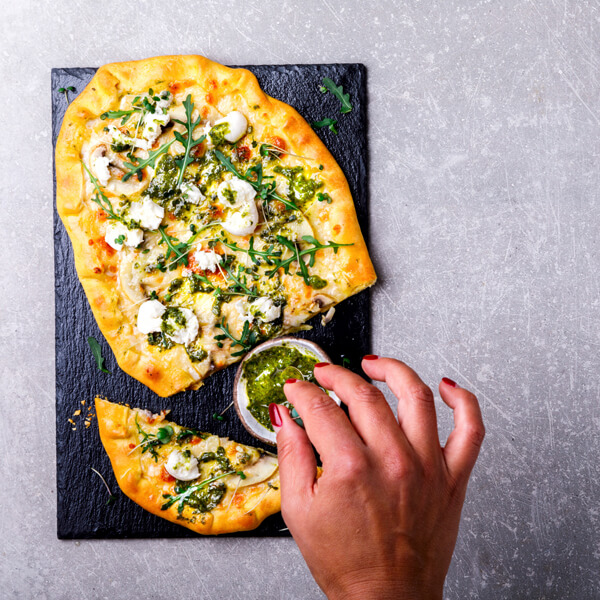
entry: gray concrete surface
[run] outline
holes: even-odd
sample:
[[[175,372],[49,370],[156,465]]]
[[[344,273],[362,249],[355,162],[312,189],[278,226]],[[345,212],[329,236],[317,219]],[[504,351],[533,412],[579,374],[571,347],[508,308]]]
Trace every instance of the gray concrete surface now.
[[[2,259],[0,454],[0,596],[4,598],[109,599],[182,597],[223,598],[312,598],[321,596],[292,540],[163,540],[58,542],[55,535],[53,284],[50,113],[50,67],[87,66],[166,53],[200,53],[227,64],[362,61],[369,67],[372,225],[372,251],[381,278],[373,296],[375,351],[407,360],[434,386],[444,374],[477,392],[482,403],[488,435],[468,493],[458,544],[445,591],[446,599],[594,599],[600,597],[600,396],[599,169],[600,94],[598,88],[600,5],[588,0],[543,1],[347,2],[320,1],[95,3],[2,1],[0,70],[3,143],[0,147]],[[449,431],[450,415],[440,407],[443,435]]]

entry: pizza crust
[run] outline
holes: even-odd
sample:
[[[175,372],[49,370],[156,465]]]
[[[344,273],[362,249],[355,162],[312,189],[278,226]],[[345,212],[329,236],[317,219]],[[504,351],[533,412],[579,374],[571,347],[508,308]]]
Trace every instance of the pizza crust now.
[[[281,501],[278,470],[264,482],[234,490],[229,489],[217,507],[208,513],[194,514],[187,506],[180,517],[175,504],[163,511],[161,507],[165,502],[163,495],[173,493],[173,483],[164,481],[160,475],[167,458],[161,453],[157,463],[147,453],[143,455],[138,447],[140,438],[135,421],[137,415],[139,423],[145,430],[157,425],[170,424],[161,416],[151,415],[152,426],[146,422],[149,412],[124,406],[97,397],[95,403],[101,441],[109,457],[118,485],[125,495],[149,512],[204,535],[214,535],[255,529],[267,517],[280,511]]]
[[[373,284],[376,277],[358,222],[353,201],[346,178],[330,153],[306,121],[291,107],[266,95],[260,88],[255,75],[244,69],[231,69],[200,56],[163,56],[140,61],[110,64],[100,68],[85,89],[68,107],[56,145],[57,209],[72,242],[77,272],[99,327],[110,345],[121,368],[162,396],[169,396],[185,389],[197,389],[207,375],[236,361],[240,357],[220,356],[210,365],[193,364],[182,347],[164,353],[147,344],[135,325],[134,305],[124,302],[119,283],[118,253],[104,241],[105,224],[99,221],[95,207],[90,205],[91,188],[81,162],[84,148],[91,134],[88,124],[106,111],[117,108],[121,97],[127,93],[139,93],[153,86],[170,82],[169,89],[174,92],[192,89],[195,100],[222,114],[241,109],[260,139],[278,138],[284,142],[289,152],[312,159],[324,168],[319,174],[328,193],[335,197],[334,203],[314,202],[306,215],[318,238],[352,245],[338,249],[337,253],[320,251],[318,262],[324,272],[339,272],[341,282],[328,292],[329,302],[326,307],[315,306],[315,291],[285,275],[283,285],[294,293],[294,315],[283,334],[296,330],[305,321],[321,310],[327,310],[339,302]]]

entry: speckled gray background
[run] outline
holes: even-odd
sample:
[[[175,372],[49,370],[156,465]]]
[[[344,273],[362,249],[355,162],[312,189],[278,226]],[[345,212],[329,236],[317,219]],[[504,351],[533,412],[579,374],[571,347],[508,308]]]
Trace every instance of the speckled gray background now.
[[[599,250],[600,6],[587,0],[489,2],[458,0],[368,4],[364,2],[188,2],[89,3],[1,1],[0,68],[3,143],[0,148],[2,253],[0,329],[2,374],[0,428],[0,596],[8,598],[123,599],[197,596],[210,599],[309,598],[321,596],[292,540],[220,539],[58,542],[55,529],[53,269],[49,68],[59,66],[89,66],[164,53],[200,53],[225,63],[364,62],[369,70],[372,229],[372,250],[381,280],[373,295],[375,351],[407,360],[434,386],[443,374],[474,390],[481,400],[489,434],[469,491],[455,557],[446,585],[446,599],[597,599],[600,595],[600,409],[600,317]],[[449,414],[442,411],[442,431],[448,433]]]

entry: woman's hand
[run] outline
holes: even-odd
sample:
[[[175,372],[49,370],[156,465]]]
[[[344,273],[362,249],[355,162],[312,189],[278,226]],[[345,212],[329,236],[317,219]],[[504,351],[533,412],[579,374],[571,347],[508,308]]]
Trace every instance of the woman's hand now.
[[[315,376],[322,387],[334,391],[348,407],[350,418],[315,384],[291,380],[283,389],[304,422],[305,430],[296,424],[285,407],[274,404],[270,406],[271,419],[276,430],[281,474],[283,516],[315,579],[330,599],[437,599],[442,597],[443,585],[456,541],[460,516],[469,477],[484,437],[484,428],[476,396],[447,379],[442,380],[439,389],[443,401],[454,410],[455,427],[444,448],[440,447],[433,394],[413,370],[400,361],[368,356],[362,362],[363,371],[372,379],[385,382],[398,399],[398,421],[378,388],[344,368],[326,363],[315,367]],[[324,463],[322,476],[317,479],[317,467],[311,441]]]

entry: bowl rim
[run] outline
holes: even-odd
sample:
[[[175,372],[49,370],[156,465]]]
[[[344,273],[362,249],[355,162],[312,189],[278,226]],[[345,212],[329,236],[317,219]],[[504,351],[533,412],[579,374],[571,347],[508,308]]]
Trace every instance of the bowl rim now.
[[[244,364],[255,355],[271,347],[283,345],[287,343],[291,345],[303,346],[308,350],[312,351],[322,362],[332,362],[329,356],[317,343],[307,339],[288,335],[270,339],[256,346],[246,354],[238,366],[233,385],[233,402],[237,415],[245,429],[254,437],[269,445],[276,446],[276,442],[275,433],[270,431],[254,419],[258,426],[267,433],[264,435],[251,428],[239,405],[242,395],[238,394],[238,390],[243,379],[242,374]],[[338,405],[340,404],[339,398],[330,390],[329,394]],[[269,433],[271,437],[266,437]]]

